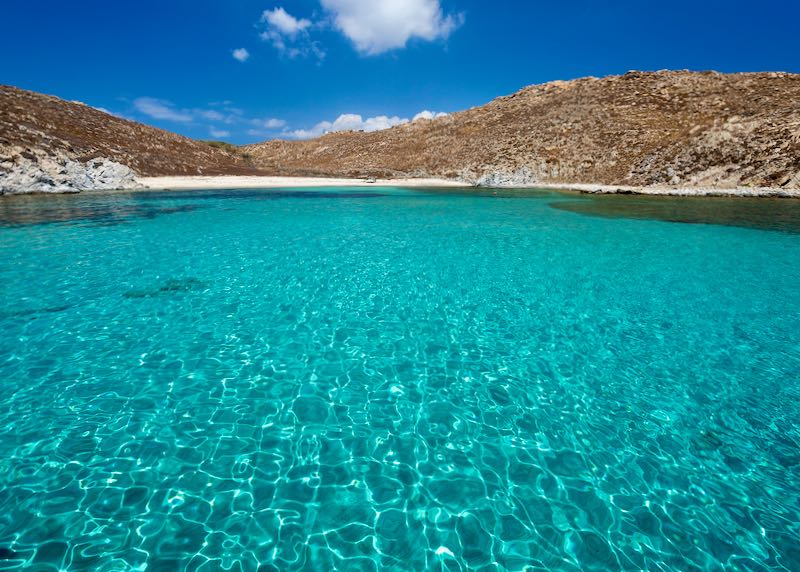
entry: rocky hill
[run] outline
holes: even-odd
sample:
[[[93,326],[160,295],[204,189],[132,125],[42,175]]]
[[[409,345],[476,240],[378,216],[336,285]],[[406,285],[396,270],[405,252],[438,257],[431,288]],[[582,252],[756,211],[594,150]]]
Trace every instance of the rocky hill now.
[[[78,102],[69,102],[53,97],[8,86],[0,86],[0,192],[39,191],[76,191],[85,188],[113,188],[134,186],[134,176],[181,175],[260,174],[239,152],[216,147],[162,130],[113,116]]]
[[[512,95],[496,99],[486,105],[433,120],[420,120],[384,131],[332,133],[312,141],[272,141],[246,147],[258,166],[275,174],[339,176],[409,176],[459,178],[471,183],[488,184],[583,183],[640,186],[697,186],[721,188],[745,186],[800,188],[800,75],[781,73],[757,73],[633,72],[620,76],[560,81],[527,87]]]
[[[289,175],[343,177],[438,177],[485,185],[586,184],[594,185],[727,188],[758,187],[797,191],[800,187],[800,75],[781,73],[720,74],[713,72],[661,71],[553,82],[532,86],[479,107],[431,120],[419,120],[379,132],[338,132],[305,142],[276,140],[240,148],[211,145],[103,113],[87,105],[0,85],[0,192],[63,191],[136,186],[135,176],[182,175]]]

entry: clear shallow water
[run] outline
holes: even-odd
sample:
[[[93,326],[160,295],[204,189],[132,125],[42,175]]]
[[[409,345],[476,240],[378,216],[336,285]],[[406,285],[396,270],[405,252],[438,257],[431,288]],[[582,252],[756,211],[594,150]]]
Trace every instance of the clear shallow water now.
[[[0,569],[73,570],[415,570],[420,569],[729,570],[800,569],[800,238],[793,202],[769,201],[775,210],[747,218],[748,202],[697,200],[668,211],[635,197],[591,198],[542,192],[504,193],[418,192],[379,189],[150,193],[14,198],[0,200],[0,389]]]

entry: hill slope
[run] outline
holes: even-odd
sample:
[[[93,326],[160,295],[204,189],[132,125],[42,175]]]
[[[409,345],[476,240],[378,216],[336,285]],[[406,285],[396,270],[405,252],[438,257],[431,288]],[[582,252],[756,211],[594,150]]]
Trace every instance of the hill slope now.
[[[35,190],[64,190],[89,171],[93,174],[96,166],[104,164],[107,171],[127,171],[119,166],[128,166],[136,174],[145,176],[174,175],[259,174],[239,153],[232,152],[162,130],[113,116],[83,104],[7,86],[0,86],[0,176],[9,181],[9,173],[41,183]]]
[[[351,132],[333,133],[311,141],[272,141],[245,147],[258,166],[273,173],[336,176],[424,176],[457,178],[483,184],[580,183],[645,186],[656,185],[728,187],[745,186],[800,188],[800,75],[777,73],[723,74],[712,72],[633,72],[620,76],[561,81],[532,86],[479,107],[434,120],[422,120],[374,133]]]

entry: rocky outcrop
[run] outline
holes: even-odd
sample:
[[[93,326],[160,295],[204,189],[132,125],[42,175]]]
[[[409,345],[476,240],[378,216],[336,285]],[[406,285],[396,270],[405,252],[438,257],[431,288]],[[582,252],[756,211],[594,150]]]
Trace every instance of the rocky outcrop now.
[[[477,177],[469,173],[463,174],[460,178],[467,183],[482,187],[529,187],[540,183],[540,181],[529,168],[524,167],[512,172],[506,171],[494,171],[490,170]]]
[[[721,74],[714,72],[663,71],[659,72],[632,72],[619,76],[561,81],[531,86],[480,107],[428,121],[418,121],[374,133],[332,133],[312,141],[272,141],[245,147],[256,164],[272,174],[367,177],[439,177],[492,186],[523,186],[552,183],[613,185],[729,188],[744,187],[800,189],[800,75],[784,73]]]
[[[261,174],[237,148],[216,146],[114,116],[78,102],[69,102],[54,97],[0,85],[0,187],[6,192],[73,192],[77,190],[126,187],[131,187],[133,173],[143,176],[174,175],[256,175]]]
[[[136,175],[129,167],[105,158],[97,158],[84,162],[73,160],[63,153],[50,154],[41,150],[31,151],[17,147],[0,149],[0,194],[55,193],[79,192],[83,190],[123,189],[141,188],[136,179]]]

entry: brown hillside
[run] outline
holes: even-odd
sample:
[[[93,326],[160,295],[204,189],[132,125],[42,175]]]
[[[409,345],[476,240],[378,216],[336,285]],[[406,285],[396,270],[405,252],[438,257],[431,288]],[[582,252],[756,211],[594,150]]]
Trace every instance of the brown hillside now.
[[[240,153],[232,152],[162,130],[119,118],[77,102],[69,102],[53,97],[0,84],[0,157],[29,154],[67,157],[84,162],[101,156],[126,165],[142,176],[175,175],[258,174],[257,169],[253,168]]]
[[[312,141],[272,141],[245,147],[259,166],[274,173],[337,176],[426,176],[459,177],[471,182],[498,183],[592,183],[616,185],[673,185],[727,187],[741,186],[800,187],[800,75],[781,73],[720,74],[713,72],[633,72],[620,76],[561,81],[532,86],[479,107],[434,120],[423,120],[374,133],[349,132],[329,134]]]

